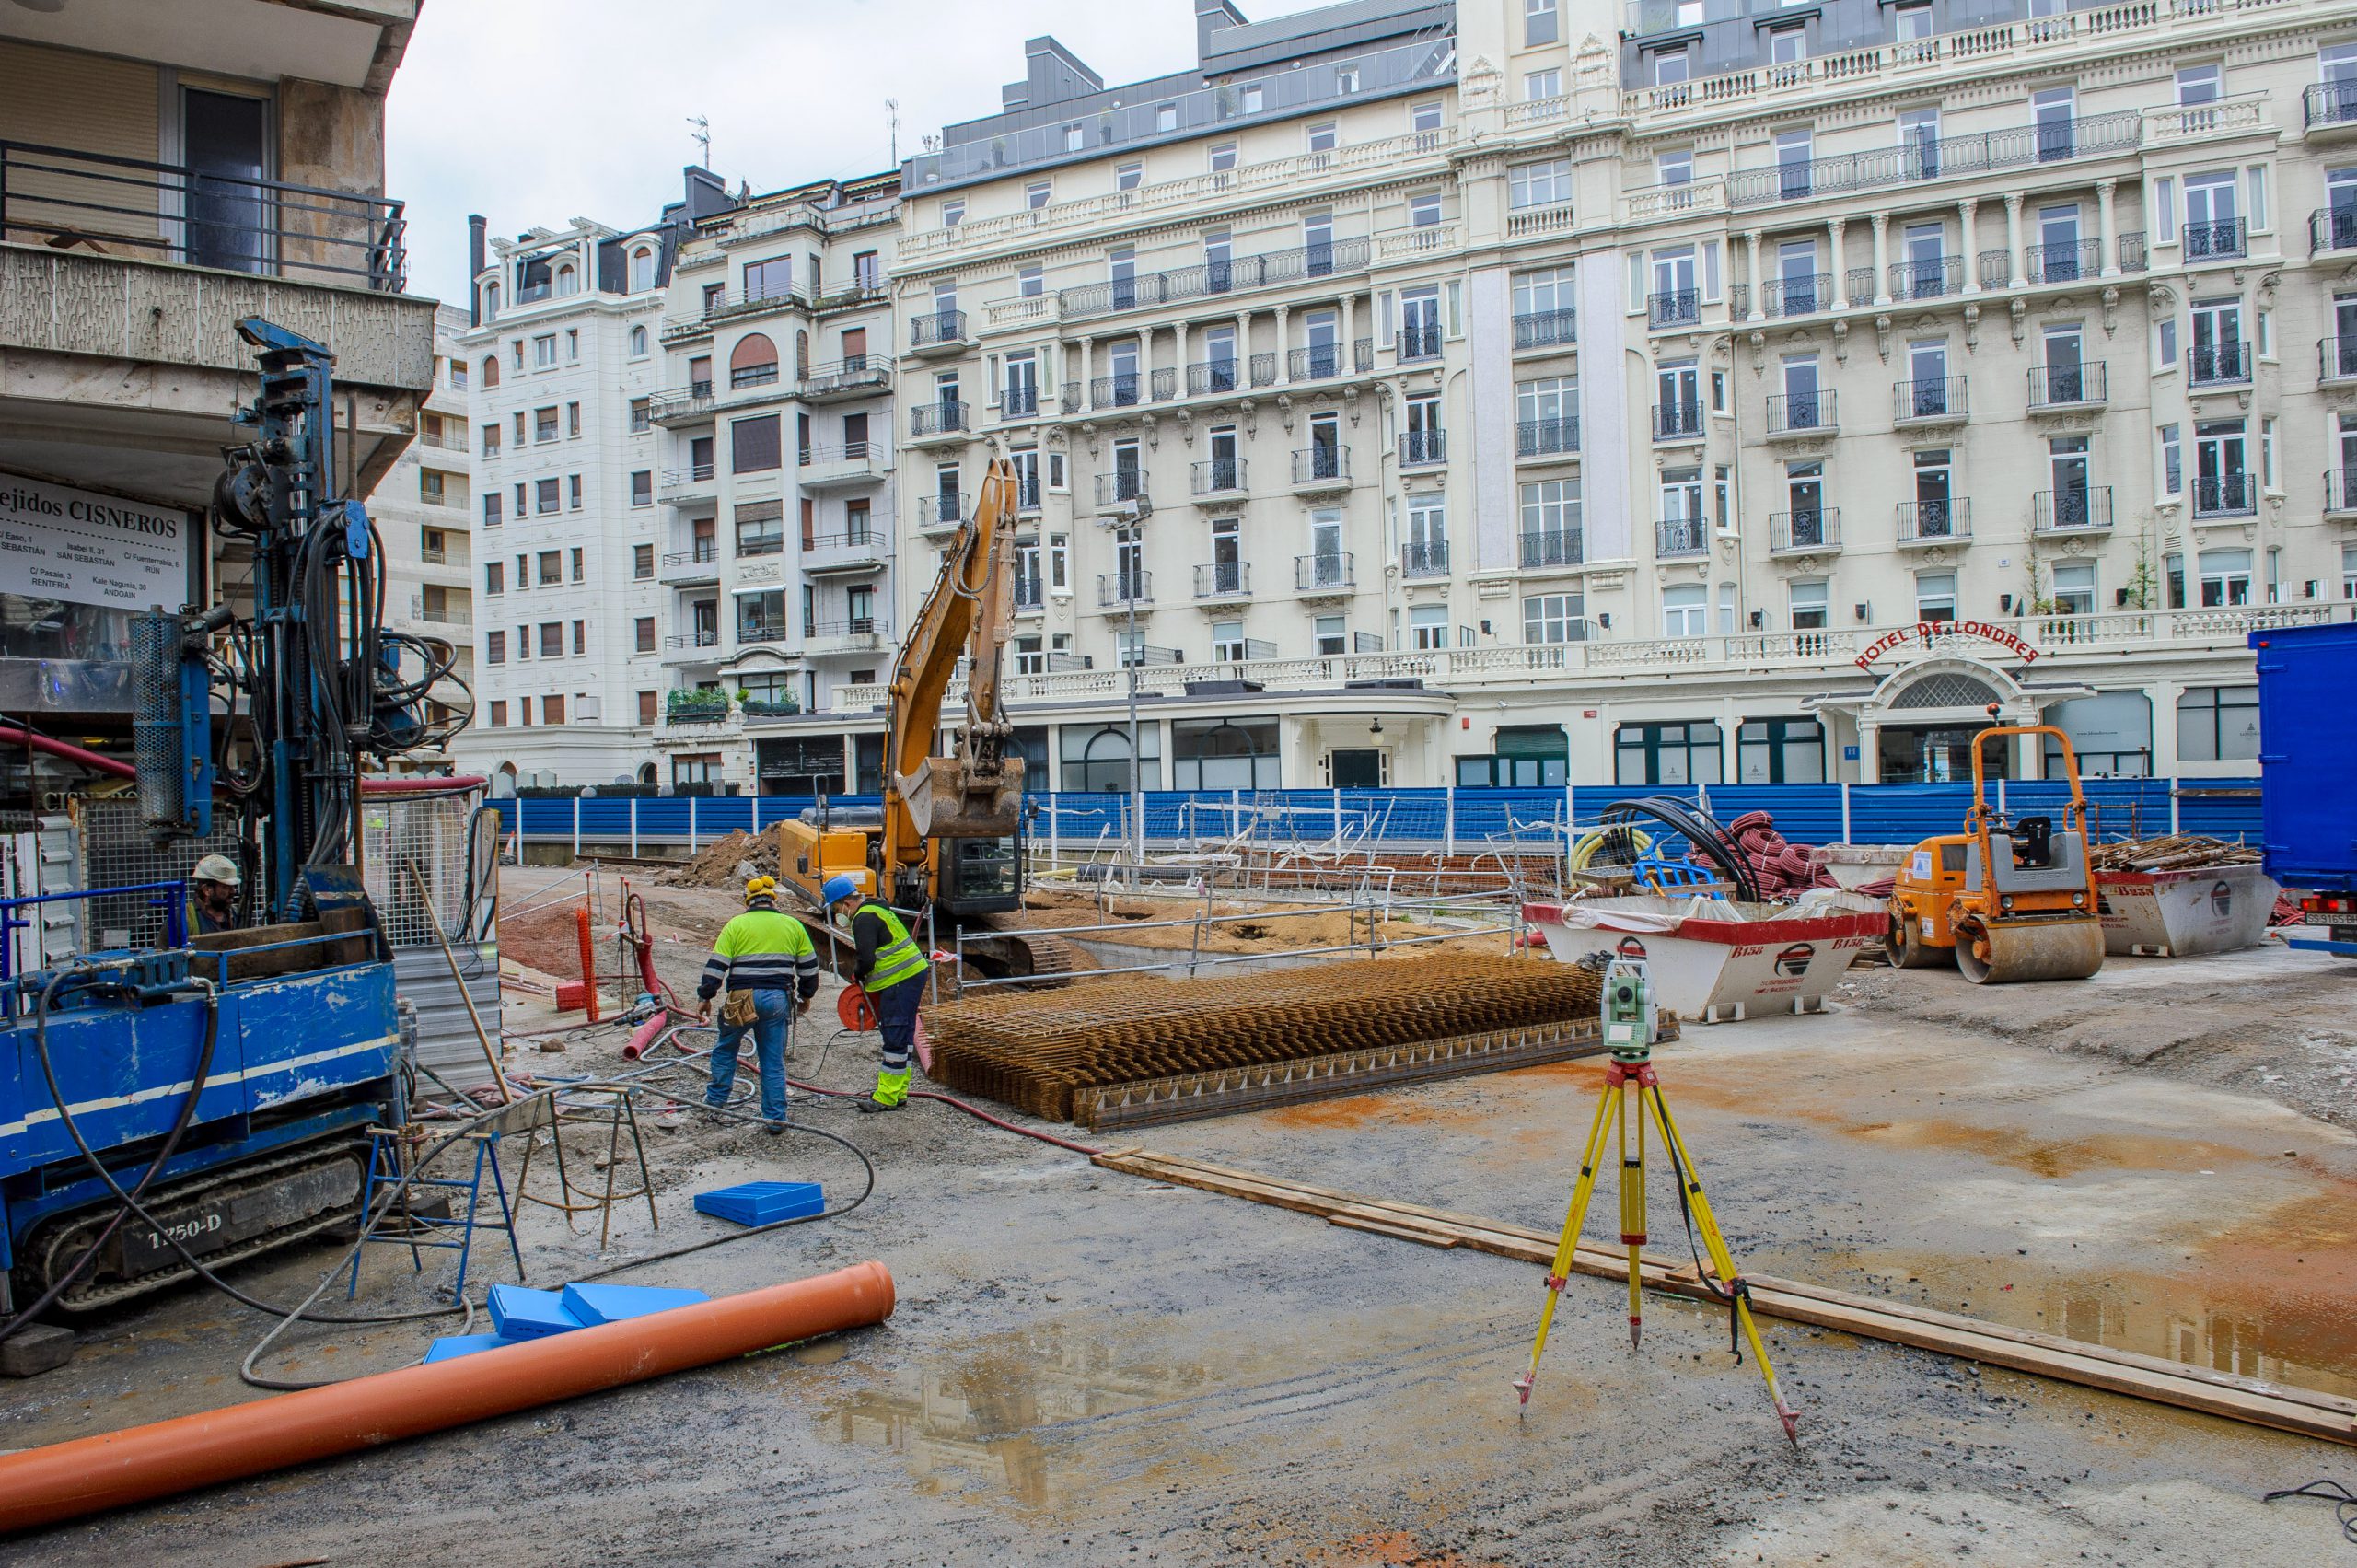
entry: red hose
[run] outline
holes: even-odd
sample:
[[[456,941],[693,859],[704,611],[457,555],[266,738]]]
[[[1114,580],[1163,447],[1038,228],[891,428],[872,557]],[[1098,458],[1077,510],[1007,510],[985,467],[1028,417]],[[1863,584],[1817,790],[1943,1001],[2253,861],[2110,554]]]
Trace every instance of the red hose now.
[[[482,787],[487,781],[482,775],[447,776],[419,775],[396,777],[379,776],[366,777],[361,782],[361,793],[376,795],[435,793],[447,792],[455,793]]]
[[[16,726],[0,726],[0,743],[29,745],[35,749],[57,756],[113,777],[128,780],[136,779],[136,770],[131,765],[82,748],[38,735]]]

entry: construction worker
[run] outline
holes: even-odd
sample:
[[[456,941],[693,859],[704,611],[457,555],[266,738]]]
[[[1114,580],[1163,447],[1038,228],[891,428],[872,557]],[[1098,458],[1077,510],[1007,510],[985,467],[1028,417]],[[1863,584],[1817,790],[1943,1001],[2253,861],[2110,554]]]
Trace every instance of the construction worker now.
[[[203,856],[192,868],[190,879],[192,911],[196,924],[192,935],[212,935],[238,928],[238,907],[242,876],[235,861],[217,853]]]
[[[877,1086],[870,1098],[857,1102],[861,1112],[894,1111],[905,1105],[911,1080],[909,1062],[930,963],[900,916],[882,901],[863,895],[854,877],[839,874],[822,885],[822,897],[837,919],[847,919],[856,945],[854,975],[876,1010],[883,1044]]]
[[[807,931],[799,921],[776,910],[774,877],[758,875],[745,884],[746,911],[729,921],[719,935],[698,984],[699,1021],[710,1019],[714,997],[726,988],[731,995],[723,1008],[710,1065],[707,1107],[726,1107],[735,1076],[740,1042],[747,1033],[753,1035],[760,1072],[761,1110],[767,1133],[784,1132],[787,1109],[784,1055],[791,1019],[807,1011],[819,984],[819,964]]]

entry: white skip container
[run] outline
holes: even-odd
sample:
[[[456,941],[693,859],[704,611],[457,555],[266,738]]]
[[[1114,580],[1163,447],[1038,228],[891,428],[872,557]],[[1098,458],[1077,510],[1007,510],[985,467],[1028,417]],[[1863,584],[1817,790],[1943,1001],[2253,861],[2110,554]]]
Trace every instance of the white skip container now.
[[[1825,998],[1860,952],[1881,942],[1888,922],[1886,913],[1845,908],[1821,894],[1791,905],[1642,895],[1575,900],[1566,904],[1526,903],[1523,918],[1544,935],[1548,949],[1559,961],[1573,962],[1597,952],[1646,960],[1656,1002],[1687,1018],[1714,1023],[1759,1015],[1821,1011]]]

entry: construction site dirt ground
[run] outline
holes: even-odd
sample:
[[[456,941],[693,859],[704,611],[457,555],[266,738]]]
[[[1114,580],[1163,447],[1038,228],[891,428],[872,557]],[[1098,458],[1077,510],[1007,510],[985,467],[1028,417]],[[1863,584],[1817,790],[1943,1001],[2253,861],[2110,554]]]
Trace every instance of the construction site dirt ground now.
[[[1804,1441],[1787,1447],[1752,1365],[1732,1361],[1724,1313],[1648,1297],[1643,1352],[1631,1353],[1618,1285],[1573,1278],[1527,1411],[1513,1397],[1544,1289],[1534,1266],[1362,1234],[1287,1211],[1117,1174],[929,1102],[881,1119],[796,1101],[795,1117],[853,1139],[876,1162],[875,1195],[843,1217],[711,1250],[625,1279],[731,1292],[875,1257],[893,1270],[900,1305],[888,1324],[13,1540],[0,1555],[24,1563],[741,1562],[1364,1565],[2323,1563],[2347,1551],[2327,1504],[2259,1494],[2357,1470],[2357,1451],[1817,1330],[1763,1322]],[[2357,1391],[2357,1138],[2350,1124],[2351,966],[2270,948],[2209,960],[2112,960],[2094,983],[1972,992],[1953,973],[1864,971],[1830,1015],[1691,1028],[1659,1057],[1664,1084],[1739,1260],[1761,1271],[2345,1392]],[[1601,1067],[1585,1061],[1102,1138],[1551,1230],[1560,1225]],[[235,1369],[267,1321],[200,1290],[178,1290],[95,1320],[67,1369],[0,1388],[0,1444],[24,1447],[255,1397]],[[691,1191],[752,1178],[820,1179],[836,1202],[858,1191],[858,1166],[819,1141],[696,1126],[650,1136],[663,1228],[622,1204],[605,1260],[723,1230],[690,1211]],[[272,1370],[300,1377],[396,1365],[419,1353],[428,1329],[303,1330]],[[662,973],[684,991],[729,900],[659,888],[649,894]],[[871,1040],[830,1045],[832,981],[795,1043],[796,1074],[854,1089],[873,1072]],[[532,1210],[525,1235],[539,1281],[598,1266],[597,1237]],[[261,1295],[299,1297],[336,1254],[318,1247],[240,1272]],[[369,1260],[361,1304],[382,1310],[424,1299],[389,1248]],[[612,1031],[519,1068],[581,1074],[616,1063]],[[1651,1250],[1686,1247],[1666,1179],[1656,1179]],[[1613,1227],[1608,1190],[1588,1234]]]

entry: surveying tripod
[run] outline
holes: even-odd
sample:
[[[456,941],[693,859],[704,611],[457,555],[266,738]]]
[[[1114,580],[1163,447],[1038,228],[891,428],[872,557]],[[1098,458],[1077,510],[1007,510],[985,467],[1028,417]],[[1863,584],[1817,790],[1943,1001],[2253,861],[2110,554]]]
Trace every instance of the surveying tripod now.
[[[1620,1241],[1626,1249],[1630,1338],[1634,1350],[1642,1333],[1642,1249],[1647,1238],[1645,1194],[1646,1127],[1649,1119],[1670,1159],[1689,1240],[1699,1232],[1711,1266],[1696,1272],[1705,1291],[1730,1307],[1730,1348],[1740,1356],[1739,1341],[1747,1342],[1789,1439],[1797,1445],[1797,1414],[1782,1398],[1750,1308],[1748,1292],[1729,1252],[1678,1129],[1666,1108],[1650,1056],[1657,1027],[1648,972],[1642,961],[1615,958],[1605,971],[1601,1015],[1611,1056],[1594,1121],[1585,1144],[1564,1227],[1546,1283],[1546,1293],[1528,1371],[1515,1380],[1520,1404],[1527,1406],[1558,1301],[1573,1266],[1582,1228],[1602,1162],[1608,1130],[1616,1128],[1620,1157]],[[1635,1082],[1638,1105],[1630,1104],[1628,1084]]]

